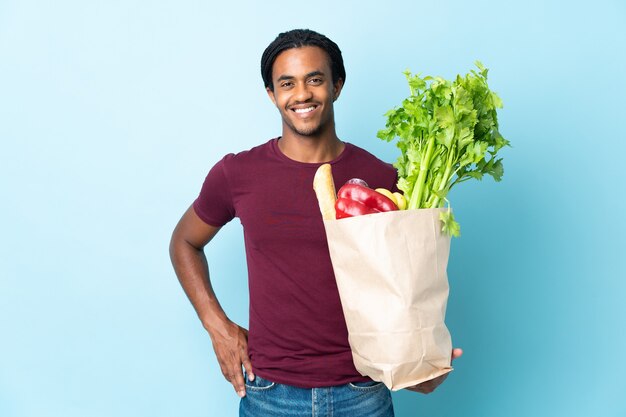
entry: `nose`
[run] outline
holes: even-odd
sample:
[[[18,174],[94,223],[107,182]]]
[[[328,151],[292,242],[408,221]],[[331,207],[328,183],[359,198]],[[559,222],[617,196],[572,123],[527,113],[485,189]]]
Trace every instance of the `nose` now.
[[[299,102],[305,102],[311,99],[313,95],[307,83],[306,82],[304,83],[297,83],[296,88],[296,90],[294,95],[294,99]]]

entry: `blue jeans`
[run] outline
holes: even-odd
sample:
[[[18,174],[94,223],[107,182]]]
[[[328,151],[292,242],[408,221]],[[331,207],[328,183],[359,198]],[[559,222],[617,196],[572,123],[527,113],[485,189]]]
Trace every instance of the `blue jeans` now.
[[[246,386],[246,396],[241,399],[239,417],[393,417],[394,413],[390,392],[384,384],[375,382],[353,383],[337,386],[307,389],[272,382],[255,375],[254,381],[245,380]]]

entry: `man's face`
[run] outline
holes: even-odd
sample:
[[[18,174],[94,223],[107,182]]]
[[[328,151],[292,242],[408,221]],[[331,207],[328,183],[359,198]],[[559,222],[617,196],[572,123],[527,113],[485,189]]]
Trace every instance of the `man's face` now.
[[[342,85],[342,79],[333,86],[331,70],[328,57],[325,51],[320,48],[311,46],[296,48],[291,48],[280,53],[274,62],[272,76],[274,91],[267,89],[268,95],[280,111],[283,123],[283,133],[291,132],[303,136],[316,136],[322,134],[327,128],[334,128],[333,102],[338,98]]]

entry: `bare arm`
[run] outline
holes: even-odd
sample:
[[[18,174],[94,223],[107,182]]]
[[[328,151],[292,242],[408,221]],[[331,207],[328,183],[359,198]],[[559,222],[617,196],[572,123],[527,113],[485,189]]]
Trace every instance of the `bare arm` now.
[[[193,306],[204,327],[209,333],[220,367],[225,378],[232,384],[239,396],[245,395],[245,388],[242,371],[242,364],[252,380],[254,378],[247,352],[247,331],[228,319],[217,298],[211,285],[207,260],[204,252],[204,248],[218,232],[220,228],[208,225],[198,217],[193,208],[189,207],[175,228],[170,243],[170,256],[174,269],[183,289]]]

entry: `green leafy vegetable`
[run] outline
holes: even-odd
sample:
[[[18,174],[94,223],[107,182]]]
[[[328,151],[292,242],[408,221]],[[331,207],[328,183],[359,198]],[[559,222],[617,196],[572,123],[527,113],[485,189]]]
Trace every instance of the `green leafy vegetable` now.
[[[442,230],[443,232],[453,236],[460,236],[460,225],[455,220],[452,211],[449,209],[440,213],[440,219],[442,222]]]
[[[503,175],[502,158],[497,157],[498,150],[510,143],[499,133],[496,109],[504,107],[501,100],[487,85],[488,69],[476,60],[478,71],[472,70],[463,77],[459,75],[452,81],[437,77],[413,75],[408,70],[404,72],[410,88],[410,96],[403,101],[402,105],[387,112],[386,128],[378,132],[378,138],[389,142],[397,138],[397,145],[402,154],[394,164],[399,174],[398,188],[403,191],[408,203],[408,209],[444,207],[448,193],[453,186],[473,178],[481,180],[484,175],[489,175],[499,182]],[[444,232],[457,236],[461,233],[459,225],[449,209],[441,214]]]

